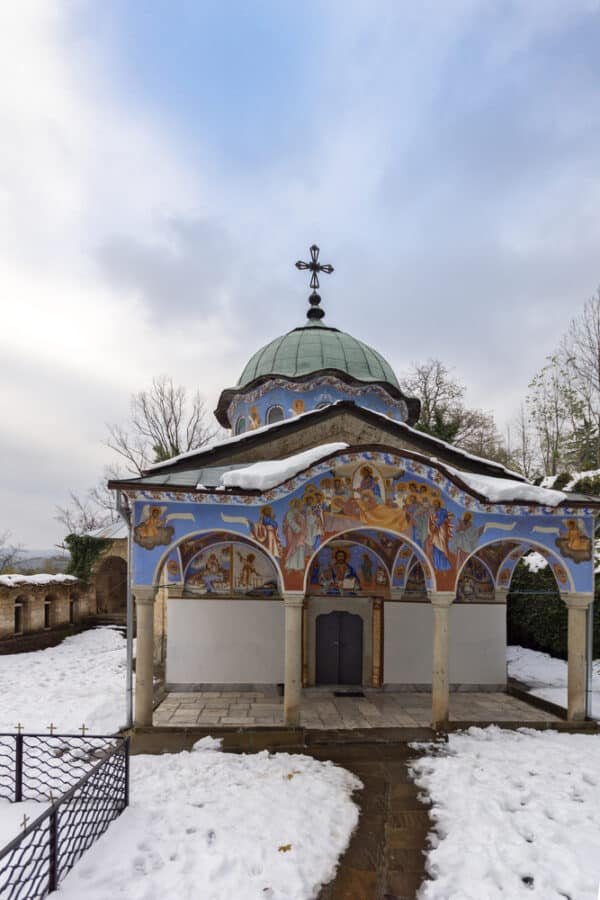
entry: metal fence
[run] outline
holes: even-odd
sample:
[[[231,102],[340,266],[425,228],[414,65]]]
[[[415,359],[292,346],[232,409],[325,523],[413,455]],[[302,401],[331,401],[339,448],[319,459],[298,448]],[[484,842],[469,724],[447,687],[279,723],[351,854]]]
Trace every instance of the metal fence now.
[[[0,850],[0,899],[5,900],[26,900],[44,897],[56,888],[61,880],[80,857],[122,812],[128,804],[129,784],[129,739],[111,736],[15,734],[0,734],[0,798],[14,802],[33,800],[45,805],[44,811],[30,823],[24,818],[24,828],[17,837]]]

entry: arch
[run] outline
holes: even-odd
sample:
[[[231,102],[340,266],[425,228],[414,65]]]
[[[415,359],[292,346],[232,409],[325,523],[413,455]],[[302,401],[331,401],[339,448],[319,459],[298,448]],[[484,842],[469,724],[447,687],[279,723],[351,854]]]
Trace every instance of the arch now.
[[[209,534],[213,533],[221,535],[229,535],[228,539],[233,542],[240,541],[254,546],[266,556],[272,563],[276,571],[278,578],[280,591],[284,590],[284,582],[281,567],[278,561],[258,542],[254,538],[223,528],[209,528],[190,532],[182,536],[170,545],[161,556],[154,571],[151,584],[157,588],[160,584],[161,572],[171,553],[187,540]],[[220,537],[220,542],[224,539]]]
[[[14,600],[13,607],[13,635],[19,635],[23,634],[31,629],[31,598],[25,595],[17,595]]]
[[[241,415],[236,419],[234,433],[236,436],[241,434],[246,431],[246,420],[245,416]]]
[[[475,553],[469,557],[462,569],[456,585],[456,603],[489,602],[495,599],[495,579],[488,565]]]
[[[183,573],[183,592],[203,596],[236,595],[267,596],[280,595],[279,580],[274,566],[268,554],[241,538],[223,540],[222,536],[218,541],[208,543],[190,556]]]
[[[113,556],[107,556],[100,564],[96,572],[95,580],[96,592],[96,607],[98,613],[125,613],[127,600],[127,563],[121,557]]]
[[[58,624],[59,609],[58,608],[58,597],[53,593],[49,593],[44,596],[43,607],[43,628],[46,629],[52,628]]]
[[[285,417],[283,406],[278,403],[268,406],[265,417],[265,424],[270,425],[282,421]]]
[[[363,558],[360,564],[352,560],[352,550],[347,551],[346,565],[356,572],[355,583],[352,588],[348,587],[348,592],[354,595],[357,591],[362,595],[381,596],[382,592],[388,595],[391,590],[391,578],[388,566],[380,553],[361,541],[340,537],[332,543],[328,542],[320,547],[313,559],[307,573],[309,579],[315,565],[319,564],[319,559],[321,555],[328,552],[346,552],[346,546],[353,548],[358,548],[358,552],[363,554]],[[363,590],[362,585],[367,579],[364,569],[364,557],[373,558],[376,568],[371,570],[369,583],[372,589]],[[308,584],[307,595],[321,595],[321,590],[315,590],[315,585]],[[377,581],[379,568],[383,573],[385,577],[385,582]],[[359,568],[363,576],[359,575]],[[323,587],[319,581],[319,588]],[[336,589],[331,592],[336,594]],[[333,566],[333,558],[330,565]],[[339,545],[347,545],[343,547]]]
[[[421,549],[411,539],[387,529],[378,528],[372,525],[367,526],[363,524],[355,528],[349,528],[327,538],[311,555],[305,566],[303,582],[303,591],[306,595],[307,587],[307,582],[310,570],[314,560],[319,552],[327,545],[337,540],[343,540],[345,536],[357,532],[365,531],[365,527],[369,527],[369,530],[391,535],[396,538],[399,538],[411,547],[415,556],[423,565],[426,581],[431,583],[431,588],[435,589],[437,583],[434,571],[432,565]],[[389,567],[385,567],[389,575]]]
[[[517,549],[525,548],[519,559],[527,552],[532,549],[536,550],[547,559],[557,582],[558,589],[561,594],[575,591],[574,585],[571,573],[560,556],[549,548],[534,540],[528,538],[519,543],[517,548],[513,546],[499,567],[497,575],[493,582],[495,588],[509,588],[514,570],[514,566],[506,584],[500,582],[502,570],[508,557],[515,553]],[[459,580],[468,561],[486,547],[504,543],[500,538],[481,545],[466,558],[457,572],[454,588],[456,593]]]
[[[76,624],[80,620],[81,612],[80,595],[76,592],[71,592],[69,595],[69,624]]]

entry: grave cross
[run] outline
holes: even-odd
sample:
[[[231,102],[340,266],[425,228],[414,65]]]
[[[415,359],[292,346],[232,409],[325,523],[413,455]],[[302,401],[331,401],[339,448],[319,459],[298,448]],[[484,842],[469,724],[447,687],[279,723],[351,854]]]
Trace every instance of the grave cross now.
[[[82,736],[85,736],[86,731],[88,730],[85,724],[82,724],[79,729],[81,732]]]
[[[23,830],[25,830],[30,820],[30,818],[26,815],[24,815],[23,818],[22,822],[20,823]]]

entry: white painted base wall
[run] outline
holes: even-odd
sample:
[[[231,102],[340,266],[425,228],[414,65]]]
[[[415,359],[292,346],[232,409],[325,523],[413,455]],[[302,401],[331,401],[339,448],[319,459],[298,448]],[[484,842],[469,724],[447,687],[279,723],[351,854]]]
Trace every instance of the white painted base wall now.
[[[504,604],[458,604],[450,608],[449,665],[449,680],[451,685],[502,685],[506,683],[506,608]],[[431,607],[428,603],[384,604],[384,684],[431,685],[432,673],[432,638],[433,616]]]
[[[167,607],[168,626],[167,633],[166,680],[168,684],[278,684],[284,681],[284,602],[267,602],[263,600],[210,600],[191,598],[170,598]]]

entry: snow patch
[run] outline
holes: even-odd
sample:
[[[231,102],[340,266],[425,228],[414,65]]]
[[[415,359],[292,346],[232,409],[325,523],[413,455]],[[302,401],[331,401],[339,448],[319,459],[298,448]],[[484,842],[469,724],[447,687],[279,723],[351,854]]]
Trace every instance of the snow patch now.
[[[334,877],[339,857],[345,849],[358,820],[358,809],[350,795],[363,786],[357,777],[340,767],[305,756],[282,753],[233,754],[220,752],[208,747],[201,752],[196,744],[195,752],[131,757],[131,805],[83,857],[61,884],[60,895],[65,900],[104,900],[113,896],[134,900],[155,900],[204,898],[210,900],[308,900],[317,896],[320,887]]]
[[[325,457],[348,448],[348,444],[344,442],[336,442],[318,446],[291,456],[285,459],[261,461],[242,468],[226,472],[220,476],[221,487],[236,487],[246,489],[266,490],[281,484]]]
[[[567,709],[567,694],[568,666],[566,661],[553,657],[549,654],[516,645],[507,646],[507,658],[508,676],[523,683],[524,687],[534,696],[547,700]],[[600,720],[600,658],[592,663],[592,683],[591,714],[593,718]]]
[[[509,731],[493,726],[449,735],[447,745],[427,745],[425,756],[413,763],[412,771],[417,785],[429,794],[434,831],[431,835],[426,868],[432,880],[425,881],[419,894],[420,900],[484,900],[545,900],[568,897],[579,900],[597,900],[600,874],[600,736],[527,730]]]
[[[534,551],[522,557],[522,561],[530,572],[535,573],[544,569],[549,565],[545,557],[541,553]]]
[[[57,733],[76,733],[83,723],[92,733],[103,734],[115,733],[125,723],[126,641],[118,629],[103,626],[64,639],[58,646],[43,650],[24,653],[0,655],[0,732],[13,732],[18,722],[22,723],[26,731],[47,733],[49,724],[54,723]]]

